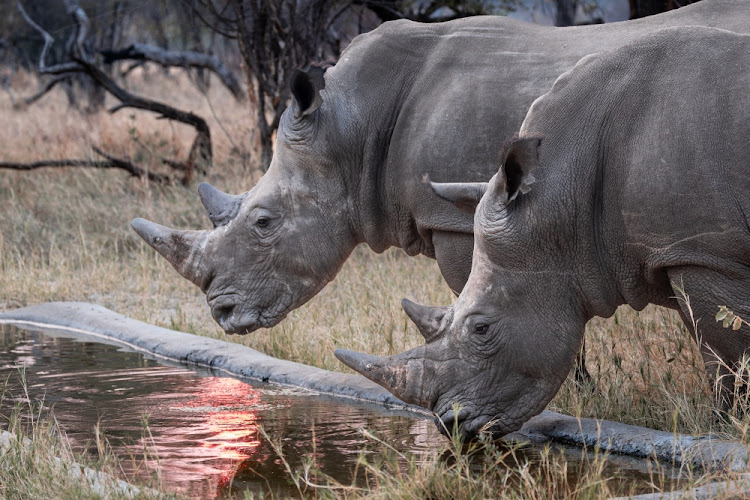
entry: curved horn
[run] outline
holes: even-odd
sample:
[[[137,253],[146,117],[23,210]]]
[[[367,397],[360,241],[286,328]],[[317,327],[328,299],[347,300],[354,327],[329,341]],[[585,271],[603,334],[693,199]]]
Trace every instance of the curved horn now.
[[[421,305],[404,298],[401,302],[402,307],[406,314],[416,325],[418,329],[428,343],[435,339],[439,335],[440,324],[449,307],[430,307]]]
[[[230,195],[219,190],[209,184],[204,182],[199,185],[198,192],[202,203],[208,212],[208,215],[215,228],[227,224],[236,217],[244,200],[246,193],[238,195]]]
[[[344,349],[336,349],[334,353],[339,360],[372,381],[382,386],[404,402],[418,405],[431,410],[434,404],[434,399],[431,395],[431,391],[425,390],[425,347],[423,346],[389,357],[375,356]]]
[[[488,186],[488,182],[458,183],[445,183],[429,182],[433,190],[439,197],[452,203],[462,211],[473,214],[477,206]]]
[[[201,288],[202,282],[207,273],[201,264],[202,246],[207,236],[206,231],[185,231],[175,230],[143,219],[137,218],[130,223],[133,228],[147,243],[168,260],[178,273]]]

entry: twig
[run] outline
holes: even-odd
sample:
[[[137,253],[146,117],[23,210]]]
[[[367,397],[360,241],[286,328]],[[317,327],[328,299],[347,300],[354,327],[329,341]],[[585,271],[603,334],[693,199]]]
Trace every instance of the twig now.
[[[44,45],[39,58],[39,72],[45,74],[56,74],[80,71],[77,64],[72,62],[68,63],[59,64],[52,66],[46,66],[46,58],[50,48],[54,42],[54,38],[40,26],[32,20],[23,7],[20,0],[17,1],[17,6],[22,16],[30,26],[39,32],[42,36],[44,40]]]
[[[37,93],[30,96],[24,98],[23,104],[27,106],[32,104],[40,99],[56,86],[59,83],[61,83],[66,80],[72,75],[68,74],[60,74],[49,80],[40,89]],[[19,105],[15,103],[14,107],[19,107]]]
[[[145,67],[146,65],[146,61],[139,61],[134,63],[129,66],[124,70],[121,72],[120,76],[124,78],[125,77],[134,70],[140,67]]]
[[[185,171],[189,170],[189,166],[182,162],[177,161],[166,158],[162,158],[161,160],[163,164],[167,165],[172,168],[179,171]]]
[[[115,168],[125,170],[133,176],[141,178],[147,178],[152,181],[160,183],[169,183],[169,177],[163,175],[145,171],[125,159],[115,157],[105,153],[96,147],[92,147],[93,151],[97,154],[105,158],[107,160],[75,159],[43,160],[28,163],[8,162],[0,162],[0,169],[6,169],[27,171],[42,168],[85,167],[102,169]]]

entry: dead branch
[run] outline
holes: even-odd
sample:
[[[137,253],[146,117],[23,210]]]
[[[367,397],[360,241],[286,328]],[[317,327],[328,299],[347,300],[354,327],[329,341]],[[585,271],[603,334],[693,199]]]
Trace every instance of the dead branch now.
[[[84,73],[91,77],[95,82],[120,101],[120,104],[111,109],[110,114],[127,107],[149,111],[157,114],[161,117],[190,125],[196,130],[196,136],[191,147],[191,153],[186,164],[189,167],[182,182],[187,183],[192,175],[192,168],[205,173],[211,165],[213,157],[210,129],[204,119],[192,113],[179,110],[169,105],[130,93],[121,87],[96,65],[85,44],[88,34],[90,23],[85,11],[78,5],[76,0],[64,0],[68,11],[76,22],[76,29],[70,49],[71,61],[50,66],[46,65],[46,57],[55,39],[29,17],[19,0],[16,5],[24,18],[35,30],[39,31],[44,40],[44,46],[40,55],[39,66],[39,73],[57,75],[75,73]],[[195,149],[201,154],[192,154]]]
[[[217,57],[194,51],[171,51],[146,44],[133,44],[126,48],[118,50],[105,50],[99,51],[104,58],[104,62],[110,64],[115,61],[126,60],[138,60],[155,62],[164,66],[191,67],[207,69],[215,73],[237,100],[243,100],[245,95],[241,85],[235,76]]]
[[[40,99],[50,91],[58,84],[70,78],[70,74],[66,74],[62,73],[49,80],[43,85],[40,88],[35,94],[28,96],[23,99],[23,105],[28,106],[34,103]],[[14,108],[18,108],[22,107],[21,103],[14,103]]]
[[[128,160],[112,156],[105,153],[94,146],[93,151],[106,159],[105,160],[79,159],[42,160],[28,163],[8,162],[0,162],[0,169],[22,170],[27,171],[42,168],[83,167],[87,167],[101,169],[109,169],[113,168],[125,170],[132,176],[143,178],[147,178],[152,181],[162,183],[168,183],[169,179],[167,176],[155,173],[145,171],[133,164]]]
[[[130,73],[136,69],[140,67],[145,67],[145,61],[139,61],[134,63],[133,63],[123,70],[120,74],[121,77],[124,78]]]

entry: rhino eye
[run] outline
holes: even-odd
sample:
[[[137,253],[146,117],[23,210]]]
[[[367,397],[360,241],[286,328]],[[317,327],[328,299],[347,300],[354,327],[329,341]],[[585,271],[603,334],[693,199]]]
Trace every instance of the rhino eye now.
[[[264,228],[268,227],[269,223],[269,219],[265,217],[259,217],[256,223],[258,227],[263,228]]]
[[[475,326],[475,334],[482,335],[486,334],[488,332],[489,326],[486,324],[481,323],[476,325]]]

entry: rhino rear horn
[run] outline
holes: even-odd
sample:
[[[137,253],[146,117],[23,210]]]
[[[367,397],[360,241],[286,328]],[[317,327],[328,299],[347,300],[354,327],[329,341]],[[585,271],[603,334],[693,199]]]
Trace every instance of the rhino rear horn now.
[[[466,183],[444,183],[430,182],[433,191],[441,198],[453,203],[456,207],[465,212],[473,214],[478,204],[486,190],[488,185],[486,182]]]
[[[406,314],[416,325],[418,329],[428,343],[437,338],[440,328],[440,323],[447,311],[449,307],[431,307],[420,305],[405,298],[401,302],[402,307]]]
[[[434,405],[434,399],[425,388],[425,347],[421,346],[406,352],[388,357],[371,355],[343,349],[336,349],[334,353],[339,360],[346,365],[372,381],[382,386],[404,402],[421,406],[431,410]]]
[[[132,221],[131,225],[138,235],[165,258],[177,271],[182,276],[200,287],[206,274],[202,264],[202,244],[207,236],[205,231],[185,231],[175,230],[143,219],[137,218]]]
[[[202,203],[208,212],[208,216],[215,227],[226,225],[237,216],[245,197],[245,194],[237,195],[230,195],[219,190],[209,184],[204,182],[199,185],[198,192]]]

